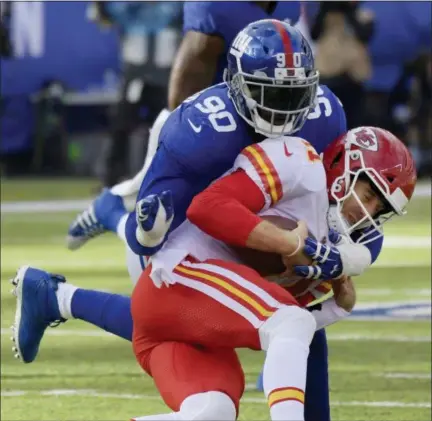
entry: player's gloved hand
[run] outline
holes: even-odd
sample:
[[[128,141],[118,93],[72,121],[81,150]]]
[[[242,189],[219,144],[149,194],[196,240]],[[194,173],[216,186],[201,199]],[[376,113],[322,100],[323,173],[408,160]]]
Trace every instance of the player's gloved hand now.
[[[155,247],[161,244],[165,239],[168,232],[174,216],[174,211],[172,195],[171,191],[167,190],[158,195],[153,194],[146,197],[138,202],[137,203],[135,208],[137,225],[136,234],[137,241],[144,247]]]
[[[336,231],[330,230],[329,235],[330,244],[324,244],[310,237],[306,238],[303,250],[304,253],[312,258],[315,264],[306,266],[307,265],[299,265],[293,267],[296,274],[306,279],[319,279],[323,280],[336,279],[342,275],[344,269],[341,255],[336,245],[342,241],[342,236],[338,233]]]

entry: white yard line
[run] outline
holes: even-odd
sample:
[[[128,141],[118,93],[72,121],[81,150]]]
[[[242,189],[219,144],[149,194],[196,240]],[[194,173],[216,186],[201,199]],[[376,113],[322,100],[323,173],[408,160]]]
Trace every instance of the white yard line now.
[[[417,336],[395,335],[386,335],[354,334],[327,334],[327,339],[330,341],[343,341],[341,342],[350,341],[368,341],[391,342],[405,342],[428,343],[431,341],[431,336]]]
[[[2,214],[34,213],[48,213],[80,211],[84,210],[91,203],[91,199],[81,199],[77,200],[63,200],[41,201],[28,201],[6,202],[2,203],[0,209]]]
[[[372,288],[358,288],[357,293],[360,298],[363,296],[388,296],[401,295],[409,297],[413,296],[430,297],[432,293],[430,289],[426,288],[420,289],[402,289],[378,288],[376,289]]]
[[[390,301],[371,301],[363,302],[356,304],[355,308],[356,310],[363,309],[387,308],[391,308],[395,306],[411,305],[414,304],[420,306],[431,306],[431,300],[418,299],[410,300],[411,299],[396,300],[398,299]],[[404,290],[395,290],[393,292],[401,292]]]
[[[327,339],[331,341],[376,341],[399,342],[431,342],[431,336],[417,336],[395,335],[381,335],[359,334],[327,334]],[[89,337],[116,337],[116,336],[105,331],[101,330],[83,330],[61,329],[51,329],[46,332],[47,335],[52,336]],[[5,335],[10,336],[12,331],[8,328],[1,328],[1,335]]]
[[[115,399],[144,400],[155,400],[162,401],[160,397],[156,395],[138,394],[123,394],[99,392],[95,390],[83,389],[60,389],[58,390],[47,390],[38,392],[21,390],[3,391],[1,393],[1,397],[21,397],[27,395],[50,396],[79,396],[96,398]],[[412,402],[390,401],[332,401],[330,405],[335,406],[385,407],[414,408],[431,408],[431,402]],[[265,404],[267,399],[261,398],[244,397],[242,400],[243,403],[254,403]]]
[[[421,379],[430,380],[431,378],[431,374],[429,373],[400,373],[390,372],[386,373],[385,372],[381,373],[377,373],[372,376],[377,377],[378,377],[394,379]],[[245,390],[248,391],[257,391],[256,384],[257,383],[246,383],[245,386]]]
[[[390,372],[388,373],[381,373],[376,376],[381,377],[393,379],[424,379],[431,380],[431,374],[429,373],[396,373]]]
[[[401,248],[431,248],[431,240],[430,236],[418,236],[420,237],[412,236],[393,236],[389,235],[384,237],[384,242],[383,247],[386,248],[396,249]]]

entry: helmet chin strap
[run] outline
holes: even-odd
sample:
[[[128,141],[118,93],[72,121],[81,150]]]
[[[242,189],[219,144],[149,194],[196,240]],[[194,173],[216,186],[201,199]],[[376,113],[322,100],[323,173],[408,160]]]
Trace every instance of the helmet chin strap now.
[[[351,240],[350,235],[350,226],[346,220],[338,210],[336,205],[330,205],[327,216],[327,220],[329,228],[337,231],[337,232],[346,236]]]
[[[346,238],[348,242],[352,243],[365,244],[369,243],[382,236],[382,231],[377,223],[370,219],[371,222],[365,221],[354,228],[343,216],[338,205],[330,205],[327,215],[327,221],[329,228],[335,230]],[[351,235],[358,231],[364,231],[355,241],[352,240]],[[368,229],[374,227],[372,231]]]

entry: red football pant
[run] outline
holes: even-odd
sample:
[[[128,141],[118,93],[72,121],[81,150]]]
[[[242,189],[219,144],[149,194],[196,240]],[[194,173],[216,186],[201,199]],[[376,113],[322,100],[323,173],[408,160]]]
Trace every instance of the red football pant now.
[[[237,408],[244,389],[244,376],[234,348],[261,349],[258,329],[278,309],[285,305],[299,305],[290,293],[278,285],[269,282],[252,269],[243,265],[211,259],[204,262],[184,261],[175,268],[174,275],[175,285],[156,287],[150,277],[151,265],[143,272],[132,294],[131,307],[134,324],[133,345],[135,355],[142,368],[153,378],[163,399],[170,408],[177,412],[184,399],[193,394],[211,391],[220,391],[230,396]]]

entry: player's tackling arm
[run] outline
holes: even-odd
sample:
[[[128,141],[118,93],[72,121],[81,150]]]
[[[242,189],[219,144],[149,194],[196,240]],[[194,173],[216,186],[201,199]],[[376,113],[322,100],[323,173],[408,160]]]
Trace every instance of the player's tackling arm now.
[[[299,223],[299,228],[292,232],[281,229],[257,216],[257,213],[276,205],[280,201],[295,197],[303,191],[300,180],[304,171],[311,172],[319,180],[323,180],[323,167],[319,159],[315,162],[311,157],[311,146],[300,138],[281,138],[277,139],[267,139],[260,143],[251,145],[242,150],[236,159],[231,174],[217,181],[193,201],[188,211],[188,218],[208,234],[219,240],[229,244],[246,247],[262,251],[277,253],[288,256],[297,252],[308,232],[304,223]],[[292,152],[288,151],[285,141],[289,143]]]
[[[299,242],[297,235],[288,231],[283,230],[268,222],[261,219],[257,214],[265,205],[264,195],[258,187],[243,170],[239,170],[218,180],[194,198],[187,212],[188,219],[206,233],[219,240],[231,245],[241,246],[263,251],[284,254],[291,254],[298,248]]]

